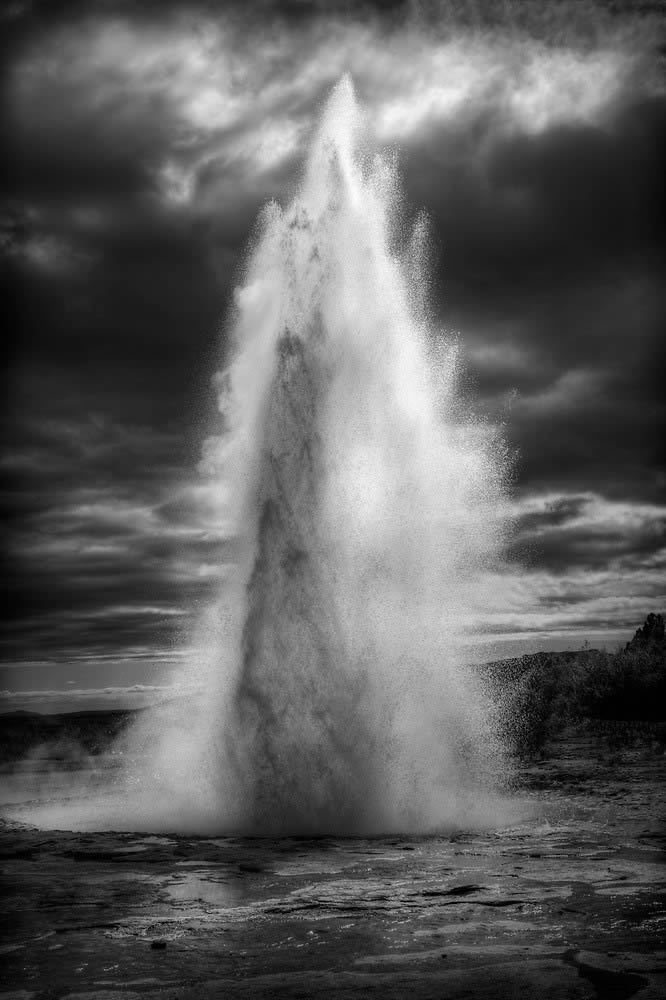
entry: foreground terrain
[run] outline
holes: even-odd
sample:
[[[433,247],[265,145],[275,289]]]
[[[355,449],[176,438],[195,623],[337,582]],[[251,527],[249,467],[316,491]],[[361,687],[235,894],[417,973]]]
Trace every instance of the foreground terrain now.
[[[664,746],[646,740],[613,748],[606,737],[579,732],[560,738],[543,760],[523,766],[521,796],[529,802],[529,817],[514,828],[452,837],[300,840],[200,839],[105,833],[82,834],[41,831],[8,820],[1,830],[4,912],[0,998],[83,998],[288,997],[595,997],[655,999],[666,994],[666,921],[664,851]]]

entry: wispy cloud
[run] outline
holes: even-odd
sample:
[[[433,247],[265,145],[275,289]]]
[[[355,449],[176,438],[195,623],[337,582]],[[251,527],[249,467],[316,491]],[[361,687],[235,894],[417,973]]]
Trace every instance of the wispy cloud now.
[[[48,141],[57,147],[86,132],[88,144],[67,156],[63,179],[72,178],[77,165],[90,174],[96,155],[98,179],[106,193],[143,174],[145,183],[177,204],[203,197],[215,172],[223,183],[231,171],[236,192],[301,155],[316,108],[335,81],[345,72],[353,74],[377,139],[390,143],[408,143],[434,129],[455,127],[457,119],[480,116],[503,130],[537,133],[561,124],[597,122],[621,98],[640,55],[609,36],[605,46],[589,51],[546,45],[542,40],[460,31],[455,36],[417,24],[391,26],[380,21],[324,17],[288,24],[278,21],[263,30],[234,15],[183,17],[173,14],[155,22],[111,15],[86,17],[36,39],[11,70],[9,95],[27,147]],[[116,166],[115,182],[107,171]]]

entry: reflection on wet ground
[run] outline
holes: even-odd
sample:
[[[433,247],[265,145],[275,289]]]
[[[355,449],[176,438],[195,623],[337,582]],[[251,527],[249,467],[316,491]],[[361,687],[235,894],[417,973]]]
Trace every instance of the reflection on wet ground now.
[[[600,743],[579,739],[561,743],[552,757],[524,770],[524,792],[532,803],[532,818],[512,828],[452,837],[288,840],[162,837],[105,833],[52,833],[6,823],[1,836],[5,918],[0,997],[34,998],[87,997],[345,997],[350,996],[413,997],[512,996],[656,998],[666,991],[666,915],[662,817],[664,759],[645,746],[611,754]]]

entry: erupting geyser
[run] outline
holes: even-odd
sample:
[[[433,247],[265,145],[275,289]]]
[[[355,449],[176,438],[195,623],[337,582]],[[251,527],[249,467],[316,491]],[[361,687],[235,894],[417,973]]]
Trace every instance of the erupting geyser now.
[[[491,801],[503,758],[488,706],[464,662],[462,639],[489,599],[482,579],[499,555],[505,449],[488,428],[465,412],[457,396],[455,351],[436,345],[427,310],[423,222],[405,238],[397,176],[390,158],[359,154],[360,115],[349,78],[338,83],[326,106],[298,192],[289,206],[267,205],[236,301],[231,362],[219,380],[223,433],[205,444],[204,466],[217,485],[221,517],[233,525],[240,555],[218,605],[206,618],[206,659],[187,668],[205,695],[148,715],[131,734],[128,755],[141,761],[120,778],[120,794],[77,825],[250,834],[428,832],[493,821]]]

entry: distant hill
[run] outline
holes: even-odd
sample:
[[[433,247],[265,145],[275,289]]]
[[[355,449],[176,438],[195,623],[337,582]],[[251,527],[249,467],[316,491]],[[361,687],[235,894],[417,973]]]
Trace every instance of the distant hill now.
[[[14,711],[0,715],[0,763],[20,760],[41,744],[48,744],[58,741],[70,741],[81,747],[86,754],[95,755],[104,752],[116,738],[143,709],[131,710],[104,710],[82,711],[49,715],[25,711]]]

